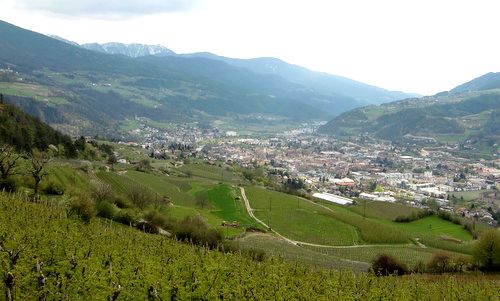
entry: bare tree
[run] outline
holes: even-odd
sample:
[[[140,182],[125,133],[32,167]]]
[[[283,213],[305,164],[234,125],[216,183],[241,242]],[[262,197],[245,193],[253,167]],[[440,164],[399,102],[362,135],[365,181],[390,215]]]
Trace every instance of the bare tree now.
[[[206,193],[204,192],[200,192],[202,193],[198,193],[195,198],[196,204],[198,206],[202,208],[203,209],[209,205],[208,197]]]
[[[16,154],[16,153],[13,147],[5,144],[0,146],[0,178],[3,180],[7,179],[10,175],[15,174],[15,169],[19,159],[22,157],[20,154]]]
[[[113,191],[110,185],[106,183],[104,183],[100,181],[94,180],[96,181],[91,181],[91,188],[90,190],[92,198],[98,203],[99,203],[103,201],[112,201],[115,196]]]
[[[111,154],[108,156],[107,163],[111,165],[111,170],[114,170],[114,166],[118,161],[118,159],[116,155],[115,154]]]
[[[43,178],[45,176],[48,174],[44,169],[47,163],[51,160],[50,156],[46,153],[33,151],[29,154],[30,164],[31,162],[30,169],[30,173],[34,181],[34,195],[38,194],[39,185]]]
[[[127,194],[128,197],[131,202],[140,208],[143,208],[152,203],[153,203],[156,197],[154,193],[149,189],[148,188],[141,185],[134,185],[128,189]]]

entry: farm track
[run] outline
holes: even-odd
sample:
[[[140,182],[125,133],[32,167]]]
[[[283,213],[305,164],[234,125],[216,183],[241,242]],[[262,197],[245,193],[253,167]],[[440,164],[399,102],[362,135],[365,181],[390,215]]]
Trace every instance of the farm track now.
[[[404,246],[406,245],[384,244],[371,244],[361,245],[355,244],[348,246],[338,246],[317,244],[300,241],[294,240],[284,236],[268,226],[266,223],[259,219],[254,215],[253,210],[250,205],[249,201],[246,195],[244,187],[240,187],[241,194],[244,201],[245,206],[246,210],[250,216],[252,218],[259,223],[282,239],[291,244],[297,246],[307,246],[323,248],[338,249],[360,248],[375,247],[385,247]],[[321,207],[329,211],[333,212],[333,210],[327,207],[320,204],[315,203],[307,199],[301,198],[302,200],[307,201],[313,204]],[[408,246],[412,246],[414,244],[407,244]],[[356,233],[356,240],[357,238],[357,230]]]

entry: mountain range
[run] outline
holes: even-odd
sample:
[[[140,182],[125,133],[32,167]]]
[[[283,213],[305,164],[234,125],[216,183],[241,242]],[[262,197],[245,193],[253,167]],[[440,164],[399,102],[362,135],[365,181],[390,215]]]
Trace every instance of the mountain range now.
[[[406,93],[398,91],[391,91],[357,81],[344,77],[321,72],[312,71],[303,67],[285,62],[279,59],[270,57],[265,57],[249,59],[240,59],[221,56],[207,52],[203,52],[184,54],[178,54],[162,45],[128,44],[112,42],[103,44],[93,43],[88,43],[80,45],[83,48],[110,54],[119,54],[134,58],[148,56],[157,56],[162,57],[169,56],[173,56],[189,58],[203,58],[213,60],[221,61],[233,66],[245,68],[259,74],[268,74],[277,75],[293,83],[299,84],[313,89],[321,93],[329,95],[348,97],[365,104],[376,104],[398,100],[410,97],[416,97],[420,95],[413,93]],[[50,36],[73,45],[79,45],[77,43],[55,36]]]
[[[126,44],[114,42],[102,44],[95,43],[91,43],[80,45],[84,48],[90,50],[97,51],[110,54],[118,54],[123,55],[134,58],[152,55],[159,56],[175,55],[175,53],[167,48],[160,45],[148,45],[133,43],[135,44]]]
[[[315,120],[327,120],[345,111],[366,104],[368,97],[347,93],[350,85],[361,85],[373,93],[374,103],[382,101],[378,92],[388,100],[408,96],[404,94],[398,94],[343,78],[345,89],[322,89],[319,80],[317,86],[298,79],[291,81],[292,73],[313,74],[318,73],[274,59],[241,60],[218,57],[204,53],[185,55],[178,55],[165,48],[136,45],[109,44],[80,46],[73,42],[53,38],[0,21],[0,93],[12,96],[6,99],[14,100],[24,109],[66,133],[74,135],[87,134],[122,134],[128,130],[137,116],[144,117],[157,125],[172,122],[193,122],[227,124],[270,121],[284,123]],[[262,62],[268,60],[279,63],[279,68],[261,70]]]

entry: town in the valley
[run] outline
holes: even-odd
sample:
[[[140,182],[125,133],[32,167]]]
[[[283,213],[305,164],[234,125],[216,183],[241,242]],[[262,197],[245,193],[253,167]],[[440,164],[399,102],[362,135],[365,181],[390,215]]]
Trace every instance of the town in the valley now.
[[[321,123],[302,124],[296,128],[273,134],[257,135],[242,134],[235,130],[223,130],[216,128],[201,128],[195,125],[177,124],[168,129],[159,129],[146,125],[145,119],[137,118],[140,126],[130,132],[141,142],[119,141],[125,144],[138,145],[147,150],[152,158],[170,160],[179,165],[191,158],[203,159],[204,164],[217,164],[228,167],[237,166],[256,171],[247,175],[248,179],[258,182],[265,179],[266,184],[275,183],[284,185],[298,193],[342,204],[373,201],[402,202],[420,208],[433,207],[474,219],[484,224],[497,225],[500,213],[500,196],[497,191],[500,186],[500,159],[494,155],[493,160],[476,157],[457,156],[457,150],[468,146],[453,144],[422,144],[422,137],[410,137],[406,142],[397,144],[362,136],[355,139],[343,139],[317,134],[316,130]],[[118,158],[121,163],[133,163],[124,158]]]

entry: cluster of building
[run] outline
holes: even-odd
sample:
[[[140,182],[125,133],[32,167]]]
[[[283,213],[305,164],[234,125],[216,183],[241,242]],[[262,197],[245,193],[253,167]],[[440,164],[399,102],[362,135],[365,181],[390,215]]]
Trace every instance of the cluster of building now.
[[[495,189],[500,186],[500,159],[489,161],[475,161],[457,157],[451,154],[452,148],[444,146],[422,148],[414,145],[395,146],[388,142],[377,141],[366,138],[348,141],[315,134],[316,124],[304,124],[301,128],[267,137],[258,137],[239,136],[236,131],[223,132],[217,129],[205,129],[184,125],[176,125],[170,130],[159,131],[155,129],[145,127],[140,130],[147,132],[145,144],[160,151],[173,142],[191,143],[195,154],[211,162],[219,161],[231,165],[235,164],[245,167],[265,166],[280,182],[292,177],[302,179],[312,192],[351,196],[372,200],[392,202],[403,199],[408,200],[413,204],[418,205],[425,199],[434,198],[444,207],[448,206],[455,193],[463,191],[479,191]],[[461,214],[467,215],[482,214],[481,218],[488,216],[480,206],[472,210],[462,210]],[[495,196],[486,206],[500,207],[500,200]]]

